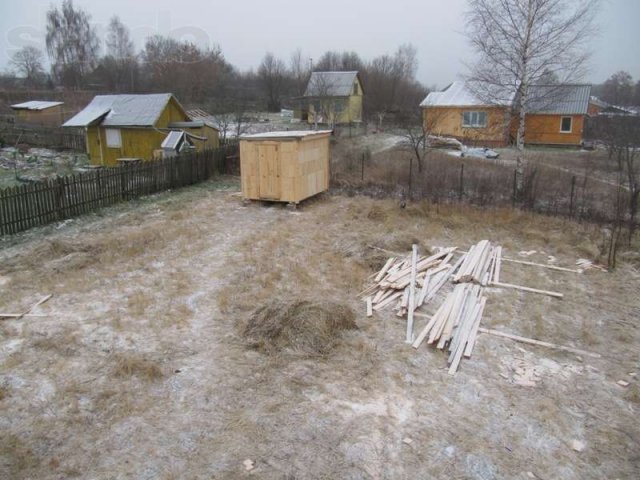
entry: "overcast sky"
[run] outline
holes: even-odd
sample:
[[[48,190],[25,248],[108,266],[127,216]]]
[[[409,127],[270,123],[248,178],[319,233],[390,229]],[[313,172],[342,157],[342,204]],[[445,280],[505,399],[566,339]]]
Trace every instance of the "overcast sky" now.
[[[429,86],[444,86],[464,72],[464,59],[471,59],[473,54],[463,34],[466,0],[394,0],[382,2],[367,0],[325,0],[320,2],[277,0],[196,1],[192,0],[75,0],[75,4],[88,11],[104,40],[104,28],[112,15],[117,14],[130,29],[137,49],[142,47],[147,36],[156,33],[189,39],[201,45],[219,45],[228,61],[240,69],[256,68],[266,51],[270,51],[288,62],[291,52],[300,47],[306,57],[316,59],[327,50],[353,50],[366,60],[383,53],[392,53],[402,43],[411,43],[417,48],[419,64],[418,79]],[[628,70],[637,81],[640,76],[640,0],[604,0],[597,18],[601,34],[593,40],[590,75],[584,80],[599,84],[617,70]],[[45,14],[52,2],[35,0],[2,0],[0,7],[0,69],[6,69],[11,55],[22,46],[33,45],[44,49]]]

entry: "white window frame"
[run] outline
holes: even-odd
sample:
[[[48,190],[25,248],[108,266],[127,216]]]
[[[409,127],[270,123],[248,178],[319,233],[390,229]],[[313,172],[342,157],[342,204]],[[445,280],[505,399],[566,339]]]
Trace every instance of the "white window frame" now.
[[[119,129],[106,128],[105,130],[106,144],[108,148],[121,148],[122,144],[121,134],[121,130]]]
[[[560,122],[560,133],[572,133],[573,123],[573,117],[569,116],[562,116]],[[569,130],[564,130],[563,127],[563,123],[565,119],[569,119],[570,121]]]
[[[462,128],[487,128],[487,111],[463,111],[462,116]],[[468,116],[469,121],[467,123],[465,119]],[[482,117],[483,121],[480,120]]]

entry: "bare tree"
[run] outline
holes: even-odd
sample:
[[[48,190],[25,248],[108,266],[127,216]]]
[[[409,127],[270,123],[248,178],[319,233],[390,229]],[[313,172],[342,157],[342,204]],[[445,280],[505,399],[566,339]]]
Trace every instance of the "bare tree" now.
[[[53,74],[55,78],[65,86],[79,87],[85,76],[96,66],[99,48],[99,42],[95,31],[90,22],[91,16],[80,8],[75,8],[71,0],[64,0],[60,9],[53,6],[47,11],[47,26],[46,41],[47,51],[51,60]]]
[[[393,55],[382,55],[375,58],[370,62],[364,74],[363,80],[367,87],[366,108],[368,114],[376,117],[378,121],[378,127],[381,128],[385,117],[390,114],[401,116],[410,115],[425,94],[425,88],[416,81],[415,76],[417,69],[417,52],[414,46],[407,44],[399,47]]]
[[[45,75],[42,63],[44,56],[42,52],[38,48],[31,46],[25,46],[12,55],[10,62],[10,65],[16,70],[18,74],[24,77],[26,86],[34,86],[44,81]]]
[[[311,72],[311,68],[310,61],[304,57],[301,50],[297,49],[292,53],[290,61],[290,73],[292,80],[293,93],[297,96],[302,96],[308,83]]]
[[[583,76],[588,56],[587,43],[594,31],[593,20],[599,0],[469,0],[469,10],[467,14],[467,35],[478,55],[476,63],[469,68],[468,83],[475,94],[488,103],[513,104],[513,113],[518,119],[516,145],[520,153],[518,157],[518,171],[523,174],[525,126],[530,86],[540,82],[542,77],[554,74],[563,82],[573,81]]]
[[[633,104],[634,88],[633,79],[629,73],[625,71],[618,71],[606,80],[602,86],[602,100],[617,106],[627,106]]]
[[[286,75],[286,69],[285,64],[271,53],[267,53],[264,57],[258,69],[258,75],[263,89],[267,97],[267,107],[269,111],[279,111],[281,107],[281,96],[285,87]]]
[[[142,56],[147,77],[148,89],[155,91],[171,91],[186,99],[202,102],[211,97],[223,95],[232,71],[231,66],[226,62],[222,53],[218,47],[202,49],[190,42],[180,42],[172,38],[155,35],[147,39]]]
[[[121,22],[118,16],[113,16],[108,25],[106,41],[106,55],[100,62],[101,71],[107,82],[109,89],[117,91],[134,91],[138,74],[138,63],[135,55],[133,42],[132,42],[128,28]]]

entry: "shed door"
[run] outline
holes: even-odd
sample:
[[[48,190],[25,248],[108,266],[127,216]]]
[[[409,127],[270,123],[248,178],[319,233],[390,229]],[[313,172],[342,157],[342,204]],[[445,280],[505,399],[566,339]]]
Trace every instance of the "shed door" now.
[[[259,194],[260,198],[271,199],[280,199],[280,174],[278,152],[278,146],[273,144],[260,144],[258,147],[258,155],[260,182],[259,187],[260,189]]]

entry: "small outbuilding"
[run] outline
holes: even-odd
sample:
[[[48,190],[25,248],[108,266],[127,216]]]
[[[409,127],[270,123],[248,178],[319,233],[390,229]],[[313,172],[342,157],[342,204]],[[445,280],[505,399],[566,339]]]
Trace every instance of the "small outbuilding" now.
[[[290,131],[270,132],[243,136],[240,140],[240,155],[242,195],[245,199],[278,201],[296,204],[305,199],[327,190],[329,186],[330,168],[330,143],[331,129],[320,131]]]
[[[63,121],[63,102],[55,101],[49,101],[34,100],[12,105],[11,107],[15,113],[17,123],[44,126],[53,126],[57,127],[61,125]]]

